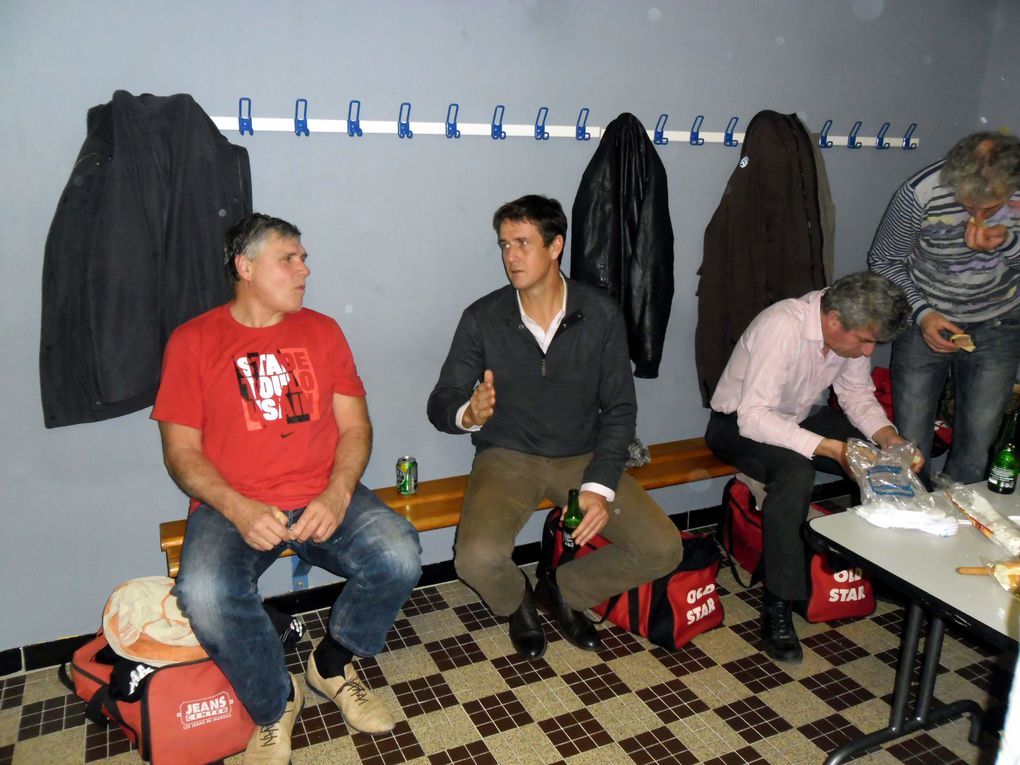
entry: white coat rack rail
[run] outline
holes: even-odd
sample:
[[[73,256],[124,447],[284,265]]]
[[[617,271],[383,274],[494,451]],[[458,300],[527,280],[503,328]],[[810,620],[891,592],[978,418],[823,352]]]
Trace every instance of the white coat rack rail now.
[[[581,108],[575,125],[547,125],[548,107],[540,106],[534,124],[504,124],[505,105],[496,105],[490,123],[458,123],[459,103],[450,103],[445,122],[411,122],[411,102],[402,103],[396,120],[360,120],[361,103],[358,99],[349,101],[347,120],[308,118],[308,103],[306,99],[297,99],[293,118],[253,117],[251,98],[241,97],[237,117],[211,117],[216,126],[224,132],[236,130],[242,135],[258,132],[292,132],[298,136],[308,136],[312,133],[346,133],[351,137],[361,137],[366,133],[395,135],[401,139],[412,139],[415,134],[444,136],[449,139],[458,139],[464,136],[479,136],[501,141],[509,137],[528,137],[541,141],[553,138],[572,138],[579,141],[601,138],[604,128],[587,125],[589,108]],[[900,139],[887,140],[886,135],[891,123],[884,121],[875,136],[859,136],[863,122],[856,120],[847,135],[830,135],[833,120],[827,120],[819,134],[818,143],[821,148],[843,147],[853,149],[867,147],[883,150],[896,146],[905,150],[917,149],[918,141],[913,136],[918,124],[911,123]],[[655,129],[646,132],[656,145],[666,145],[673,141],[698,146],[713,142],[736,148],[744,139],[744,133],[735,132],[739,117],[731,117],[723,132],[702,131],[703,115],[696,116],[689,131],[665,130],[668,115],[664,113],[658,117]]]

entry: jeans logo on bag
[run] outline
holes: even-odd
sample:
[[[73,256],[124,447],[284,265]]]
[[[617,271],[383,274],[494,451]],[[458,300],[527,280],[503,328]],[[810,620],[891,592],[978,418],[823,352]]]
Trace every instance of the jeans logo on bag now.
[[[829,589],[829,603],[842,602],[847,602],[864,600],[866,596],[863,584],[855,586]],[[861,581],[863,577],[862,572],[860,568],[852,568],[834,572],[832,578],[837,582],[843,584],[850,584]]]
[[[226,690],[217,694],[202,699],[184,702],[180,706],[180,710],[177,715],[180,719],[182,728],[187,729],[229,718],[234,700]]]
[[[687,595],[687,602],[695,607],[686,612],[687,625],[692,625],[715,611],[716,607],[715,599],[710,598],[705,602],[699,605],[695,605],[700,600],[709,596],[715,591],[716,587],[714,582],[705,586],[689,591]]]

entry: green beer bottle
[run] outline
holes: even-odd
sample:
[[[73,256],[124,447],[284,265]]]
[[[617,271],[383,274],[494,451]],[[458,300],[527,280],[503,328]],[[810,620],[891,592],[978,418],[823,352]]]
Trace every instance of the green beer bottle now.
[[[563,547],[572,550],[576,547],[573,537],[573,533],[580,524],[583,518],[580,508],[579,501],[579,489],[570,489],[568,495],[568,503],[567,508],[562,517],[563,539]]]
[[[1017,428],[1020,417],[1020,409],[1015,409],[1007,418],[1002,437],[997,446],[993,457],[987,481],[989,490],[1001,494],[1012,494],[1016,487],[1018,472],[1020,468],[1020,461],[1017,454],[1016,441]]]

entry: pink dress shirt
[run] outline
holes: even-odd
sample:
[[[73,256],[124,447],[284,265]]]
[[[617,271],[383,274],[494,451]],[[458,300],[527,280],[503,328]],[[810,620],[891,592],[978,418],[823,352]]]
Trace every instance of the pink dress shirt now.
[[[799,426],[831,384],[851,424],[868,437],[891,424],[875,397],[868,357],[844,358],[831,351],[826,354],[822,335],[820,302],[823,291],[813,291],[799,298],[780,301],[763,311],[753,320],[736,345],[711,400],[711,409],[726,414],[736,412],[740,434],[748,439],[793,450],[810,459],[823,437]]]

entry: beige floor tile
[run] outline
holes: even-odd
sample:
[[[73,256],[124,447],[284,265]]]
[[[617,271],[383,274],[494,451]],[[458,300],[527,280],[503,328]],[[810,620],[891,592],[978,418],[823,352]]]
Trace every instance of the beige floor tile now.
[[[759,693],[757,697],[767,705],[795,728],[818,719],[819,711],[822,703],[816,695],[799,683],[791,683]]]
[[[461,702],[466,702],[504,692],[509,689],[507,683],[490,662],[480,662],[466,666],[445,671],[443,675],[444,679]]]
[[[426,755],[429,755],[469,743],[479,738],[478,731],[462,707],[452,707],[409,718],[408,723]]]
[[[673,672],[666,668],[662,663],[646,652],[641,652],[611,660],[609,664],[617,675],[630,689],[635,691],[670,681],[676,677]]]
[[[25,675],[26,679],[23,700],[23,705],[68,695],[70,692],[59,679],[55,668],[49,668],[28,673]]]
[[[419,637],[424,643],[440,640],[464,634],[468,631],[461,619],[450,609],[437,610],[409,617],[408,619]]]
[[[500,765],[535,765],[539,763],[551,763],[561,759],[557,751],[535,723],[524,727],[493,735],[485,739],[487,747]]]
[[[21,715],[21,708],[18,707],[0,711],[0,747],[7,746],[16,743],[17,739],[19,723]]]
[[[640,732],[654,729],[662,725],[658,717],[639,699],[631,694],[624,698],[615,698],[589,705],[588,710],[616,741],[633,736]]]
[[[67,765],[69,758],[69,753],[73,753],[77,757],[83,757],[85,734],[85,728],[81,726],[73,729],[65,730],[39,737],[19,742],[14,750],[13,765]],[[133,757],[137,760],[137,753],[128,753]]]

